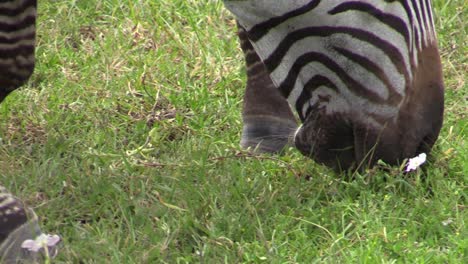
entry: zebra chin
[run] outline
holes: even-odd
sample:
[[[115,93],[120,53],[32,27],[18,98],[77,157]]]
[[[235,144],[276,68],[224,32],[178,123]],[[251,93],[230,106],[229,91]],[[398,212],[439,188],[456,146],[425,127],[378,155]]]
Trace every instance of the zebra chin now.
[[[322,115],[318,112],[310,115],[298,129],[295,134],[294,141],[295,146],[304,156],[309,157],[317,162],[332,168],[337,171],[345,170],[353,168],[356,163],[356,159],[354,149],[354,137],[352,128],[347,123],[342,121],[340,116],[335,115],[331,116]]]
[[[295,147],[304,155],[339,172],[350,170],[356,170],[363,171],[374,166],[379,159],[390,165],[400,165],[405,159],[414,157],[421,153],[429,153],[437,138],[442,124],[442,109],[436,109],[426,113],[426,116],[412,115],[400,115],[399,122],[389,122],[380,127],[373,127],[357,121],[353,122],[342,116],[336,115],[328,116],[319,114],[307,118],[302,126],[297,130],[294,140]]]

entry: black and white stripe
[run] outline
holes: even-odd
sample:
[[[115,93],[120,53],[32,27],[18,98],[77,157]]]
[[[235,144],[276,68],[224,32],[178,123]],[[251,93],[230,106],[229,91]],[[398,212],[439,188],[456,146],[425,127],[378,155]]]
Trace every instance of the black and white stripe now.
[[[10,0],[10,1],[0,1],[0,102],[13,90],[19,87],[29,78],[33,71],[34,67],[35,32],[36,10],[37,3],[36,0]],[[4,187],[0,186],[0,257],[4,257],[11,256],[7,253],[13,251],[11,243],[16,243],[17,236],[11,235],[27,226],[27,223],[36,221],[34,213],[27,214],[28,210],[24,207],[22,203],[8,192]],[[34,230],[29,228],[28,233]]]
[[[34,70],[35,58],[35,28],[37,0],[5,0],[0,2],[0,102],[12,91],[25,83],[29,78]],[[12,195],[7,189],[0,185],[0,263],[38,263],[42,262],[43,256],[43,250],[38,252],[33,252],[22,248],[22,244],[25,240],[33,239],[42,234],[38,224],[38,219],[33,210],[25,206],[22,201]],[[51,255],[56,253],[56,248],[50,248]]]
[[[48,246],[46,254],[44,248],[36,252],[23,248],[23,243],[27,240],[33,240],[42,235],[44,235],[39,227],[38,218],[34,211],[28,207],[20,200],[11,194],[7,189],[0,185],[0,263],[8,264],[11,263],[43,263],[44,257],[46,255],[53,258],[57,253],[57,246]]]
[[[37,0],[10,0],[0,2],[0,101],[10,92],[25,83],[33,72],[35,59],[34,55],[35,43],[35,25]]]
[[[369,0],[353,1],[331,0],[293,0],[283,1],[258,0],[254,1],[225,1],[226,7],[233,12],[267,69],[273,82],[297,112],[303,122],[311,109],[324,108],[328,114],[347,112],[353,112],[369,125],[379,127],[384,125],[381,120],[387,121],[397,116],[408,90],[412,88],[414,73],[418,66],[418,54],[423,48],[435,43],[434,24],[430,0]]]
[[[25,206],[20,200],[15,197],[2,186],[0,186],[0,263],[16,263],[23,260],[38,260],[38,255],[32,254],[21,248],[21,244],[27,239],[32,239],[41,234],[38,223],[37,217],[33,211]]]

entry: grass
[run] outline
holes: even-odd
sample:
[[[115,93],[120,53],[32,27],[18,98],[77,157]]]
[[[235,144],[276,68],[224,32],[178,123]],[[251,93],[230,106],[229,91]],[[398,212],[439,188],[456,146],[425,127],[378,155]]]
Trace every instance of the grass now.
[[[466,1],[434,1],[446,87],[446,113],[444,126],[427,170],[405,176],[396,168],[370,170],[349,180],[303,157],[296,150],[288,150],[284,156],[249,155],[238,148],[241,126],[240,109],[245,77],[242,58],[235,34],[234,22],[219,1],[120,1],[114,0],[52,1],[39,2],[37,68],[28,85],[12,94],[0,107],[0,181],[36,210],[46,231],[60,234],[65,242],[56,263],[466,263],[468,254],[467,207],[468,149],[466,145],[468,49]]]

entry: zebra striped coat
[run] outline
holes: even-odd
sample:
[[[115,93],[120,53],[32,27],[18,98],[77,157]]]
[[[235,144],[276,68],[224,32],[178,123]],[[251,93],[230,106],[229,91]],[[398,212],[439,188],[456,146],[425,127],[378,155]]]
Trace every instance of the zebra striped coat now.
[[[36,0],[8,0],[0,3],[0,96],[0,102],[12,91],[25,83],[31,75],[34,69],[35,55],[34,57],[35,41]]]
[[[294,133],[294,143],[301,152],[324,164],[339,169],[347,169],[366,164],[371,165],[380,158],[391,165],[422,152],[428,152],[436,140],[442,124],[443,108],[443,86],[441,70],[430,0],[366,0],[354,1],[332,0],[248,0],[244,1],[225,1],[226,7],[234,14],[240,25],[241,45],[246,55],[248,74],[247,90],[244,107],[244,146],[258,145],[265,150],[278,150],[286,143],[269,140],[276,135],[284,138],[294,130],[294,119],[291,113],[285,114],[278,113],[279,109],[283,112],[290,112],[276,95],[270,106],[268,100],[258,99],[266,94],[273,94],[271,86],[275,87],[294,109],[303,124]],[[267,111],[257,111],[259,102]]]

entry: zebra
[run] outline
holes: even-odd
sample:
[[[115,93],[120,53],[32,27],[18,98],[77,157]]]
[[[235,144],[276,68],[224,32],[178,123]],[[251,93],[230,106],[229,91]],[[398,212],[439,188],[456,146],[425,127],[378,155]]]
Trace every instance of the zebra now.
[[[393,165],[419,153],[430,151],[437,138],[443,122],[444,92],[442,73],[430,0],[366,0],[354,1],[332,0],[252,0],[234,1],[224,0],[226,6],[235,16],[239,25],[239,36],[247,67],[247,83],[243,109],[243,127],[241,143],[242,147],[257,147],[259,151],[277,152],[289,143],[289,137],[293,137],[293,144],[304,154],[323,164],[339,170],[374,164],[379,159]],[[0,2],[0,103],[11,92],[24,84],[34,71],[35,27],[37,0],[9,0]],[[36,215],[2,186],[0,189],[0,260],[5,264],[22,258],[35,259],[36,255],[21,249],[20,242],[41,234]],[[298,126],[291,105],[303,125]]]
[[[278,152],[290,143],[303,154],[338,171],[370,167],[380,160],[392,165],[399,164],[405,159],[430,151],[437,138],[443,122],[444,100],[444,88],[433,15],[430,0],[364,0],[354,1],[332,0],[254,0],[234,1],[224,0],[225,7],[235,16],[238,24],[241,47],[244,53],[247,71],[247,84],[243,108],[243,127],[241,145],[246,148],[251,146],[261,152]],[[292,107],[302,124],[298,127]]]
[[[37,0],[10,0],[0,2],[0,103],[4,100],[7,95],[25,83],[33,73],[35,62],[35,31]],[[0,263],[17,263],[20,261],[25,261],[33,263],[39,262],[42,258],[42,253],[32,251],[22,248],[24,240],[33,239],[45,234],[42,233],[38,223],[38,218],[32,209],[25,206],[23,202],[14,196],[4,187],[0,185]],[[57,253],[57,249],[54,245],[48,248],[48,254],[52,257]]]

